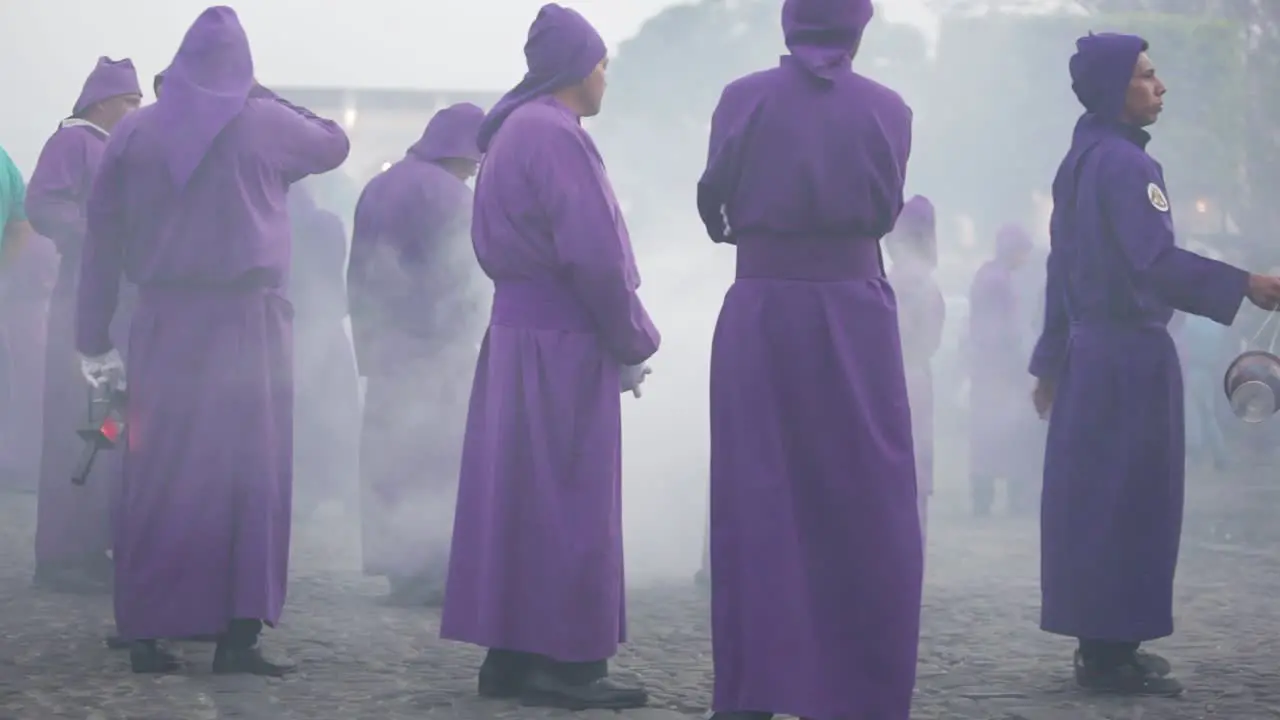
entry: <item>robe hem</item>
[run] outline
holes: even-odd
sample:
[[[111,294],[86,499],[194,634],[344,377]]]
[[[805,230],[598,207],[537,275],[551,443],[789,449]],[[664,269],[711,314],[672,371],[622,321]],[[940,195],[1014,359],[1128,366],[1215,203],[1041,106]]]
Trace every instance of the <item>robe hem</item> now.
[[[1094,640],[1102,640],[1116,642],[1149,642],[1166,638],[1172,636],[1174,632],[1172,626],[1167,630],[1133,633],[1085,632],[1078,630],[1068,630],[1063,624],[1046,623],[1042,621],[1039,628],[1044,632],[1059,636],[1079,639],[1084,638]]]

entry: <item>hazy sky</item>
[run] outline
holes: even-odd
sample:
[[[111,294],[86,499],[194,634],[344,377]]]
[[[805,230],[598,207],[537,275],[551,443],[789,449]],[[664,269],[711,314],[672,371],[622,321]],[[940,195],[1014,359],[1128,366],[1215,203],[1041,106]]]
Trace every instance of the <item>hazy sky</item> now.
[[[543,0],[246,0],[233,4],[247,27],[261,80],[274,85],[329,85],[453,89],[500,89],[513,84],[523,72],[522,48],[527,28]],[[187,26],[209,2],[200,0],[122,0],[114,3],[97,0],[0,0],[6,7],[0,55],[8,68],[46,67],[58,84],[70,83],[99,55],[130,56],[148,77],[167,64]],[[562,0],[562,4],[578,9],[595,24],[612,47],[635,33],[646,19],[662,9],[688,0]],[[929,25],[932,17],[924,9],[924,0],[886,0],[885,14]],[[74,97],[75,86],[64,91]]]
[[[323,86],[452,90],[506,90],[524,74],[523,46],[528,26],[545,0],[245,0],[234,4],[247,29],[254,53],[258,79],[271,86]],[[0,68],[0,94],[9,109],[0,114],[0,142],[23,170],[29,172],[46,137],[67,113],[98,56],[132,57],[146,89],[154,75],[169,63],[185,31],[210,0],[0,0]],[[666,7],[693,0],[559,0],[583,13],[595,24],[612,48],[637,32],[644,21]],[[922,0],[883,0],[883,12],[892,19],[918,24],[932,37],[937,23]],[[724,0],[778,2],[782,0]]]

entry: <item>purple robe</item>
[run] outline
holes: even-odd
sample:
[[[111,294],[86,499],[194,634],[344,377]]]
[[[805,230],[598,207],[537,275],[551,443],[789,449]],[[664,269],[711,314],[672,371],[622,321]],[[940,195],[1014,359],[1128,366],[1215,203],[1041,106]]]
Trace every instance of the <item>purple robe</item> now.
[[[661,339],[636,292],[640,282],[626,226],[596,145],[573,113],[549,94],[585,79],[605,56],[604,41],[578,13],[550,4],[534,20],[526,50],[529,75],[491,110],[481,128],[478,146],[487,153],[476,186],[472,238],[479,264],[494,284],[491,319],[480,348],[468,411],[441,636],[486,647],[534,653],[562,662],[600,661],[613,656],[626,635],[621,510],[621,367],[643,363],[657,351]]]
[[[75,564],[91,558],[101,558],[111,546],[111,509],[119,490],[122,453],[102,452],[84,486],[73,486],[70,481],[84,444],[76,433],[87,419],[89,388],[82,376],[74,344],[75,296],[85,235],[85,206],[108,139],[106,131],[82,119],[66,119],[44,146],[29,184],[26,202],[27,214],[36,232],[52,240],[61,256],[58,278],[49,303],[45,360],[40,475],[35,551],[38,565]],[[125,286],[112,332],[122,354],[127,357],[124,340],[134,303],[133,289]]]
[[[358,452],[359,388],[353,351],[343,323],[347,313],[345,274],[347,248],[345,228],[337,215],[317,207],[307,189],[298,183],[289,192],[288,203],[294,247],[289,283],[289,297],[295,309],[295,476],[299,478],[296,496],[301,503],[311,507],[326,501],[354,502]]]
[[[473,194],[465,182],[438,163],[451,159],[480,161],[476,135],[485,112],[473,104],[459,104],[438,112],[404,158],[370,181],[358,200],[349,276],[353,332],[362,375],[368,378],[361,444],[361,480],[362,544],[365,573],[399,579],[422,579],[435,589],[443,585],[447,569],[467,408],[467,377],[474,371],[476,350],[486,322],[491,287],[479,267],[469,240]]]
[[[969,295],[968,361],[970,378],[969,429],[969,471],[971,476],[987,481],[999,478],[1024,486],[1031,480],[1021,476],[1026,466],[1018,447],[1018,439],[1026,426],[1035,424],[1036,418],[1029,402],[1031,383],[1024,370],[1026,363],[1023,316],[1019,308],[1015,271],[1031,250],[1031,238],[1022,228],[1010,225],[1001,229],[997,235],[995,256],[979,268],[971,284]]]
[[[1177,248],[1161,166],[1145,150],[1149,133],[1118,121],[1129,79],[1144,44],[1139,37],[1107,34],[1081,38],[1070,66],[1077,93],[1087,110],[1076,125],[1072,144],[1054,180],[1044,326],[1030,363],[1031,374],[1057,387],[1047,438],[1041,524],[1042,629],[1052,633],[1087,639],[1134,642],[1165,637],[1173,632],[1172,589],[1179,546],[1184,492],[1184,428],[1182,374],[1174,344],[1166,329],[1174,308],[1230,325],[1245,296],[1249,276],[1242,270]]]
[[[851,718],[907,720],[915,681],[923,564],[911,422],[894,291],[884,276],[878,243],[900,216],[913,113],[895,92],[852,71],[850,61],[873,10],[870,1],[787,0],[781,15],[789,50],[778,67],[746,76],[726,86],[712,120],[708,165],[698,185],[698,208],[712,240],[737,245],[737,278],[725,298],[713,339],[711,366],[711,550],[715,712],[760,711],[824,720]]]
[[[139,301],[128,336],[129,430],[115,543],[115,612],[119,634],[127,638],[183,637],[224,632],[232,618],[277,622],[285,599],[290,533],[292,434],[292,308],[283,293],[291,252],[286,196],[288,185],[308,175],[328,171],[344,161],[350,147],[342,129],[255,86],[248,41],[233,10],[221,6],[204,11],[183,38],[159,101],[128,116],[111,136],[87,207],[88,221],[77,300],[76,345],[81,354],[97,357],[114,347],[108,331],[122,273],[138,286]]]
[[[48,309],[58,269],[59,258],[53,242],[39,235],[29,238],[10,266],[0,276],[0,486],[13,490],[29,491],[36,488],[40,465],[41,439]]]

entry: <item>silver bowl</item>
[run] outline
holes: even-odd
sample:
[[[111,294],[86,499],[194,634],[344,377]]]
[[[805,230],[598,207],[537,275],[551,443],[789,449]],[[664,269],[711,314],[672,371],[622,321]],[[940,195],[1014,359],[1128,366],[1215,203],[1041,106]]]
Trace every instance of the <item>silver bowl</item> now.
[[[1234,414],[1245,423],[1260,423],[1266,421],[1280,409],[1280,358],[1270,352],[1253,350],[1242,353],[1229,365],[1224,376],[1224,391]]]

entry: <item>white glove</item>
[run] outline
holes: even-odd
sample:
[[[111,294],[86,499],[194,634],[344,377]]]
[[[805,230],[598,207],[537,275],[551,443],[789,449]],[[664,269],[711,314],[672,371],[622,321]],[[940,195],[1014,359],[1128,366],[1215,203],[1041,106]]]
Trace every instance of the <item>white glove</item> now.
[[[620,373],[620,378],[621,392],[624,393],[630,391],[636,399],[642,397],[642,393],[641,386],[645,379],[652,371],[646,363],[629,366],[622,366]]]
[[[92,386],[96,388],[101,386],[105,383],[111,383],[123,389],[125,385],[125,366],[122,358],[116,349],[112,349],[108,353],[96,357],[80,356],[81,369],[83,377]]]

